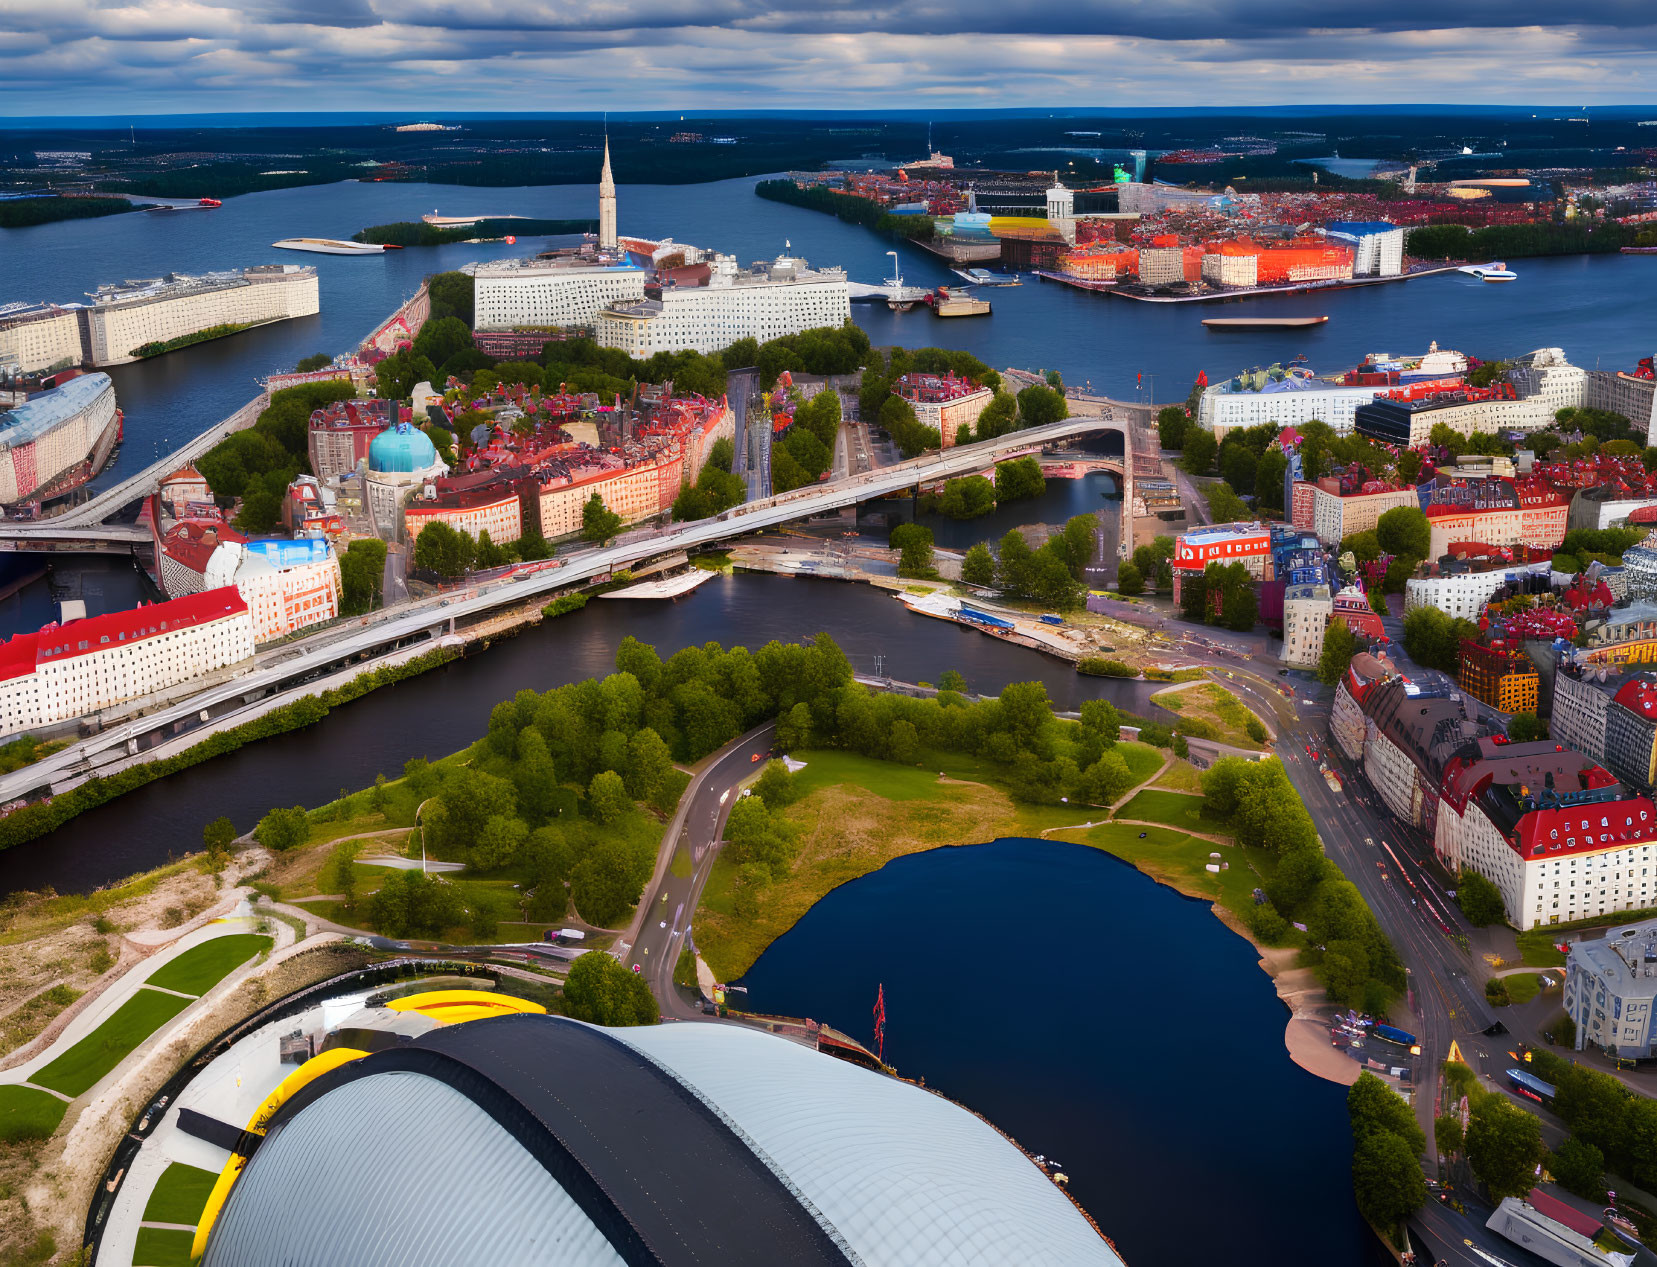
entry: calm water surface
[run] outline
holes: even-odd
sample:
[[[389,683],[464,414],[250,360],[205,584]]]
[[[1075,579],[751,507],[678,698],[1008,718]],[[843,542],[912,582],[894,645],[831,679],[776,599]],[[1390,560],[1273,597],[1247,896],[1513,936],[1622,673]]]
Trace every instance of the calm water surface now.
[[[1059,1160],[1074,1194],[1116,1244],[1130,1267],[1199,1263],[1246,1267],[1312,1262],[1350,1267],[1387,1262],[1363,1225],[1352,1200],[1344,1088],[1317,1079],[1292,1064],[1281,1041],[1286,1014],[1250,945],[1193,902],[1103,853],[1082,846],[1016,839],[907,856],[831,892],[770,948],[743,979],[754,1010],[817,1018],[871,1042],[871,1009],[881,984],[887,1001],[886,1057],[896,1068],[983,1114],[1030,1150]]]

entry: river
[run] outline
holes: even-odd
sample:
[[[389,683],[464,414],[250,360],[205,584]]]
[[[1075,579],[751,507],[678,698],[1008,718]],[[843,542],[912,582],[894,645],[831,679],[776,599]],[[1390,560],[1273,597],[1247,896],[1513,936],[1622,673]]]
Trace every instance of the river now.
[[[1194,903],[1099,851],[1076,845],[1015,839],[906,856],[831,892],[768,949],[743,979],[752,1010],[816,1018],[870,1043],[872,1004],[885,986],[887,1059],[895,1068],[984,1115],[1027,1149],[1056,1159],[1071,1179],[1071,1191],[1117,1245],[1130,1267],[1199,1262],[1245,1267],[1311,1262],[1357,1266],[1389,1262],[1354,1209],[1343,1090],[1294,1066],[1281,1041],[1286,1015],[1251,946]]]

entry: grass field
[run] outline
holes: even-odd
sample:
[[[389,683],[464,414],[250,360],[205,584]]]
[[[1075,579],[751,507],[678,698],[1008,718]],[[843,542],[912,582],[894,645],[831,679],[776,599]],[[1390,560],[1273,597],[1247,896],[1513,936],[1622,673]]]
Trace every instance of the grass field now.
[[[145,1207],[142,1219],[146,1222],[196,1224],[218,1177],[218,1173],[175,1162],[168,1166],[159,1179]]]
[[[67,1108],[67,1102],[33,1087],[6,1084],[0,1086],[0,1143],[47,1138],[55,1131]]]
[[[194,1238],[194,1232],[176,1229],[141,1228],[138,1232],[132,1263],[134,1267],[190,1267],[191,1261],[190,1253]]]
[[[1135,741],[1119,742],[1113,750],[1123,757],[1135,781],[1135,785],[1148,779],[1159,770],[1167,756],[1163,751],[1150,745]]]
[[[1177,759],[1152,785],[1157,788],[1179,791],[1201,792],[1201,773],[1187,761]]]
[[[1152,698],[1152,702],[1180,715],[1183,721],[1206,723],[1202,731],[1212,730],[1213,734],[1201,733],[1199,737],[1211,738],[1234,746],[1259,749],[1268,746],[1250,738],[1246,732],[1248,721],[1257,719],[1242,701],[1218,683],[1210,682],[1204,685],[1158,692]],[[1200,732],[1188,725],[1184,728],[1188,734]]]
[[[233,934],[215,938],[191,948],[161,968],[148,979],[147,984],[164,989],[197,996],[203,994],[232,970],[255,956],[269,950],[273,943],[272,937],[256,934]]]
[[[1540,992],[1541,987],[1538,975],[1527,973],[1516,973],[1503,978],[1507,988],[1509,998],[1512,1004],[1517,1005],[1528,1003]]]
[[[94,1085],[162,1024],[187,1007],[192,999],[141,988],[100,1026],[33,1076],[30,1081],[70,1096],[79,1096]]]
[[[1554,948],[1554,943],[1563,936],[1556,927],[1543,927],[1521,932],[1516,936],[1523,964],[1533,967],[1551,967],[1565,964],[1566,956]]]
[[[1072,806],[1016,805],[988,762],[959,754],[926,753],[919,767],[900,766],[840,751],[812,751],[792,754],[807,765],[796,777],[802,797],[784,813],[796,833],[798,851],[790,872],[761,891],[755,916],[743,920],[735,914],[735,867],[722,856],[715,863],[695,918],[698,947],[719,980],[735,980],[822,896],[842,884],[878,869],[893,858],[941,847],[984,843],[1003,836],[1037,836],[1045,829],[1073,824],[1087,812]]]
[[[1234,916],[1234,927],[1241,922],[1243,912],[1253,905],[1252,891],[1274,872],[1277,859],[1267,851],[1219,845],[1168,827],[1143,828],[1113,823],[1090,829],[1057,833],[1060,837],[1099,848],[1135,865],[1140,871],[1189,895],[1217,902]],[[1205,869],[1215,851],[1230,869],[1214,874]],[[1146,831],[1146,839],[1138,839],[1141,831]]]
[[[1192,832],[1203,832],[1231,836],[1224,823],[1202,814],[1204,798],[1175,792],[1147,789],[1140,792],[1124,805],[1117,808],[1113,817],[1159,823]]]

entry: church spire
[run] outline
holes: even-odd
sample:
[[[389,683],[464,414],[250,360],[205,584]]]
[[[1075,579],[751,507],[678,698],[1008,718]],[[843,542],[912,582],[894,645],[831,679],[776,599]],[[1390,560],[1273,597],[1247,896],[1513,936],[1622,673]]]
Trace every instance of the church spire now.
[[[607,133],[604,144],[604,155],[599,188],[599,231],[598,246],[604,250],[614,250],[618,248],[616,194],[611,165]]]

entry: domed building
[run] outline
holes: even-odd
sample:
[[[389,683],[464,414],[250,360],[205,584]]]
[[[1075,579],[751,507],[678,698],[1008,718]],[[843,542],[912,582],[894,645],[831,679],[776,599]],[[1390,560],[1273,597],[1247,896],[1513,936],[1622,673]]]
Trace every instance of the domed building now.
[[[429,437],[410,423],[396,422],[379,434],[370,442],[365,485],[367,506],[378,535],[390,539],[399,539],[402,532],[402,505],[408,493],[430,479],[448,472]]]
[[[543,1013],[536,1004],[456,990],[402,999],[351,1016],[266,1100],[244,1133],[226,1122],[232,1155],[205,1210],[194,1247],[205,1267],[292,1263],[617,1265],[929,1264],[1122,1265],[1110,1242],[1043,1170],[989,1124],[938,1094],[767,1033],[722,1023],[681,1024],[610,1030]]]

